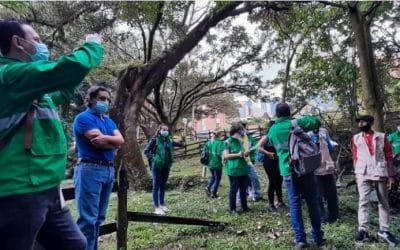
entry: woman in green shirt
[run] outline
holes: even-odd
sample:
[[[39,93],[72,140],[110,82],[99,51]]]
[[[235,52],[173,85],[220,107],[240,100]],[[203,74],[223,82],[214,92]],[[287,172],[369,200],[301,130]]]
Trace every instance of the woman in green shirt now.
[[[222,155],[224,148],[224,144],[221,139],[222,131],[217,132],[211,132],[211,139],[205,144],[205,148],[208,152],[210,157],[209,160],[208,167],[212,175],[210,179],[206,188],[207,194],[213,198],[218,198],[217,192],[221,180],[222,172]]]
[[[250,210],[247,205],[246,191],[248,180],[248,175],[250,170],[248,164],[245,159],[251,153],[248,151],[244,151],[243,144],[241,137],[244,135],[245,131],[241,124],[233,124],[230,131],[230,136],[225,142],[225,147],[223,155],[226,161],[225,174],[229,177],[230,183],[229,201],[230,209],[231,214],[236,215],[236,194],[239,189],[241,205],[244,212],[246,212]]]

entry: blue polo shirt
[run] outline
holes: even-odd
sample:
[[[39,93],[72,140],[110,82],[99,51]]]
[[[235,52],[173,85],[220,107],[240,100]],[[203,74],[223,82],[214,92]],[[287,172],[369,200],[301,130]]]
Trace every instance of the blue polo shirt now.
[[[92,110],[88,108],[88,109],[81,113],[77,115],[74,121],[74,134],[78,151],[78,157],[80,158],[96,160],[107,161],[113,161],[115,156],[115,149],[99,149],[93,146],[89,140],[84,135],[86,132],[94,129],[98,129],[102,134],[107,135],[114,135],[114,131],[118,128],[117,127],[114,122],[107,116],[103,116],[101,119],[100,116]]]

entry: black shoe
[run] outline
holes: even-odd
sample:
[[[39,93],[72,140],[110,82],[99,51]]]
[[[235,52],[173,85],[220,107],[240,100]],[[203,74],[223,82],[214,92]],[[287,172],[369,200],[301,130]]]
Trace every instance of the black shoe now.
[[[365,242],[370,240],[370,238],[368,232],[367,232],[363,230],[359,230],[356,235],[355,237],[355,241],[358,242]]]
[[[258,198],[254,198],[253,201],[255,202],[259,202],[264,200],[263,197],[256,197]]]
[[[268,206],[267,210],[272,213],[276,213],[278,211],[275,205],[271,205],[269,206]]]
[[[326,239],[323,239],[321,240],[317,242],[318,241],[313,241],[313,245],[315,245],[317,247],[321,247],[325,245],[326,245]]]
[[[245,212],[249,212],[252,210],[248,207],[246,207],[242,209],[244,213]]]
[[[307,243],[302,241],[298,242],[295,242],[295,247],[298,249],[305,249],[307,247]]]
[[[282,202],[280,202],[276,204],[276,207],[279,209],[288,209],[288,206],[284,203]]]
[[[397,245],[399,242],[390,232],[386,231],[379,231],[378,234],[378,236],[389,244],[389,246],[393,247]]]
[[[209,187],[207,187],[209,186],[205,187],[205,189],[207,196],[211,196],[211,191]]]
[[[211,198],[215,198],[216,199],[220,197],[216,194],[211,194]]]

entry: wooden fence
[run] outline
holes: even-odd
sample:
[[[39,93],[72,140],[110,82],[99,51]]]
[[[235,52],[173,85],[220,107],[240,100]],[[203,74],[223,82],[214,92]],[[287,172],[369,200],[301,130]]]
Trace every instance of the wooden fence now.
[[[189,142],[182,148],[178,148],[174,149],[174,157],[175,159],[186,158],[191,158],[196,156],[200,156],[201,150],[206,142],[210,139],[211,135],[211,134],[210,130],[207,134],[202,134],[202,136],[197,136],[196,134],[196,140],[194,141]],[[259,126],[256,128],[250,129],[248,130],[251,135],[256,139],[260,139],[263,134],[263,129]],[[224,131],[226,135],[229,132],[225,131]]]
[[[157,215],[151,213],[133,212],[127,210],[127,202],[128,196],[127,191],[129,187],[127,172],[126,168],[122,163],[118,170],[118,178],[115,183],[112,191],[117,192],[118,200],[117,217],[116,222],[113,222],[106,224],[100,226],[100,236],[116,232],[117,240],[117,249],[127,249],[127,233],[129,221],[144,222],[150,222],[174,224],[180,224],[204,226],[217,227],[222,229],[225,227],[226,223],[206,219],[187,217],[167,216]],[[62,188],[65,201],[75,199],[75,192],[74,187]]]

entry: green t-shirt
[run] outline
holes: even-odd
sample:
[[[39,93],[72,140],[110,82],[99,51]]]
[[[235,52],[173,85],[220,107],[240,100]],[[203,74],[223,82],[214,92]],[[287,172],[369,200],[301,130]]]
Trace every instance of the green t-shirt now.
[[[226,175],[231,176],[241,176],[248,175],[250,171],[249,165],[248,164],[245,159],[246,158],[240,157],[242,158],[228,159],[227,158],[226,163],[225,170],[224,171]],[[231,137],[229,137],[225,142],[225,150],[228,150],[230,154],[236,154],[242,151],[244,151],[243,146],[242,140]]]
[[[395,155],[400,154],[400,134],[396,129],[396,131],[392,133],[388,136],[388,140],[390,143],[392,147],[393,152]]]
[[[218,170],[222,169],[222,156],[224,148],[224,142],[219,139],[216,139],[212,141],[208,141],[205,145],[206,150],[209,152],[209,157],[210,155],[208,166],[210,170],[214,170],[214,169]]]

